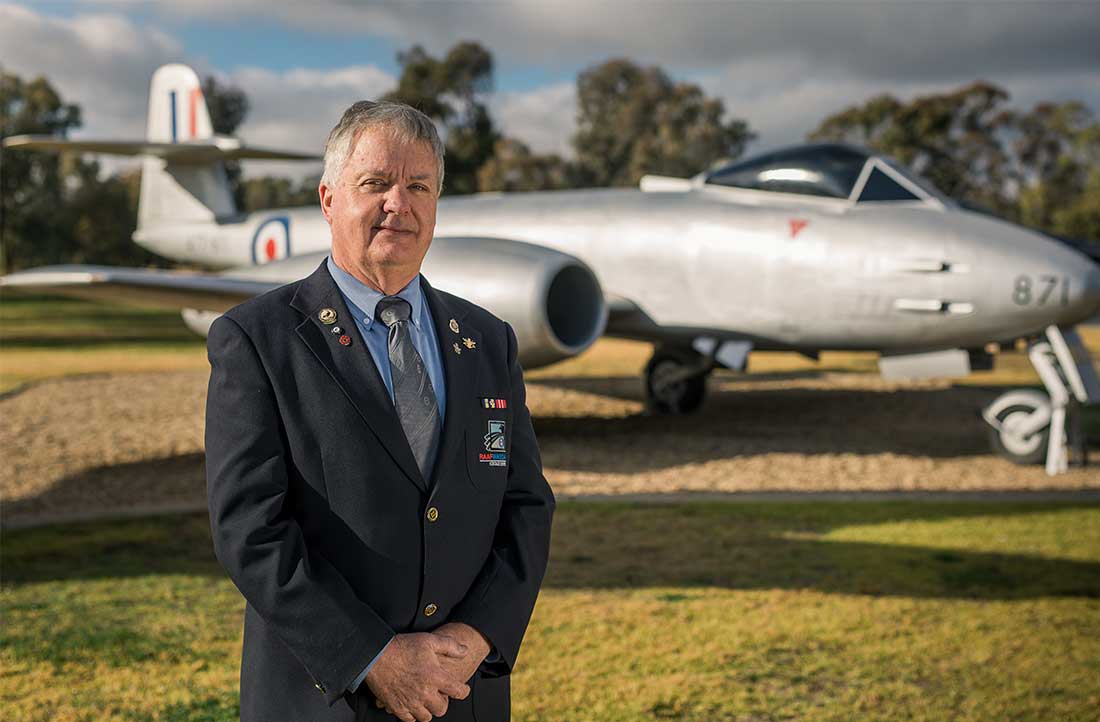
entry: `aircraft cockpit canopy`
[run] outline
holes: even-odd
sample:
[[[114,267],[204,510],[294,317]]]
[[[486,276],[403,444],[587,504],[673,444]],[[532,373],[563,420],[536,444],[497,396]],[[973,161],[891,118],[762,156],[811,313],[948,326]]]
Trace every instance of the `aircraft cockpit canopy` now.
[[[890,201],[945,202],[945,198],[929,184],[918,179],[890,159],[853,146],[841,144],[812,144],[793,147],[739,161],[711,172],[705,176],[704,184],[754,190],[852,200],[858,203]]]

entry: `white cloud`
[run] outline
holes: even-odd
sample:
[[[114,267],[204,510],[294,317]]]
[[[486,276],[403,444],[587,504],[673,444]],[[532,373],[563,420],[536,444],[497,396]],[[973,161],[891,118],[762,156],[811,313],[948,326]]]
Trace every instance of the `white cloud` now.
[[[497,126],[505,135],[522,140],[534,151],[540,153],[557,153],[564,156],[572,155],[570,140],[576,129],[576,88],[574,82],[566,82],[546,86],[529,91],[499,92],[493,94],[489,101],[490,112]]]
[[[360,34],[389,36],[400,44],[420,43],[430,48],[448,48],[461,39],[477,39],[491,49],[499,61],[570,67],[595,63],[614,56],[625,56],[648,63],[696,68],[755,58],[802,57],[819,68],[838,68],[855,75],[893,79],[932,80],[992,72],[1081,70],[1100,66],[1100,9],[1093,0],[1021,1],[971,0],[967,2],[830,0],[716,2],[712,0],[653,1],[649,0],[512,0],[508,2],[407,2],[380,0],[367,4],[348,0],[318,0],[308,3],[271,3],[267,0],[177,0],[156,6],[163,13],[179,18],[207,18],[225,21],[254,17],[274,19],[288,26],[328,35]]]
[[[463,38],[477,39],[493,51],[498,68],[536,64],[547,74],[624,55],[644,64],[661,64],[674,77],[690,79],[724,100],[730,115],[747,119],[761,137],[753,149],[799,141],[826,115],[885,91],[903,98],[950,89],[981,78],[1009,89],[1015,107],[1028,107],[1040,100],[1083,99],[1100,114],[1100,7],[1093,2],[956,2],[846,2],[722,3],[564,0],[553,4],[539,2],[355,3],[345,0],[286,4],[255,0],[180,0],[146,9],[177,21],[199,18],[228,22],[261,17],[324,35],[357,34],[392,37],[402,48],[419,41],[437,56]],[[0,42],[5,70],[27,76],[45,73],[68,101],[82,105],[85,126],[75,137],[134,137],[143,133],[149,77],[164,62],[189,62],[203,75],[213,70],[200,58],[190,57],[177,39],[159,29],[125,17],[128,2],[105,0],[88,5],[102,11],[66,19],[45,16],[21,6],[0,5]],[[239,134],[249,143],[318,153],[330,126],[348,103],[392,88],[396,80],[373,65],[358,65],[331,70],[240,68],[220,73],[218,77],[244,89],[253,107]],[[569,77],[531,90],[494,92],[488,102],[499,128],[541,152],[570,153],[569,141],[575,130],[575,81]],[[307,174],[317,166],[253,163],[245,167],[248,174]]]
[[[149,82],[153,71],[162,64],[184,59],[184,49],[176,39],[155,29],[137,25],[123,16],[98,14],[62,19],[43,16],[20,6],[0,5],[0,45],[3,49],[3,69],[27,79],[40,75],[46,76],[65,101],[78,104],[82,107],[83,128],[73,137],[139,137],[144,134]]]
[[[905,101],[926,94],[947,92],[975,80],[977,76],[963,75],[954,80],[885,80],[855,76],[836,70],[822,70],[800,58],[735,62],[717,74],[695,78],[708,93],[721,98],[730,116],[746,119],[759,137],[751,147],[751,152],[763,151],[779,145],[804,142],[807,134],[826,117],[847,107],[864,102],[876,95],[887,93]],[[1100,86],[1093,71],[1081,71],[1073,73],[1043,74],[994,73],[981,78],[999,85],[1010,93],[1007,106],[1026,111],[1039,101],[1082,100],[1100,115]]]
[[[260,68],[241,68],[229,74],[228,81],[244,90],[250,101],[250,112],[237,134],[249,144],[267,147],[321,154],[328,133],[346,108],[357,100],[374,98],[394,87],[397,79],[374,66],[356,66],[322,71],[298,68],[279,73]],[[244,164],[245,175],[282,175],[298,178],[320,171],[319,163],[283,163],[254,161]]]
[[[70,137],[131,139],[144,137],[150,77],[156,68],[167,62],[188,62],[202,76],[212,72],[207,63],[187,55],[178,40],[157,29],[139,25],[122,15],[94,14],[65,19],[44,16],[21,6],[0,5],[0,47],[4,47],[3,70],[27,78],[44,74],[66,102],[76,103],[82,110],[83,126]],[[345,108],[357,99],[375,97],[394,86],[396,79],[374,66],[356,66],[323,71],[296,68],[281,72],[248,67],[216,75],[221,80],[243,89],[252,107],[238,134],[249,144],[320,153],[327,133]],[[247,163],[246,173],[302,176],[317,168],[315,164]],[[112,172],[133,165],[133,160],[100,158],[105,169]]]

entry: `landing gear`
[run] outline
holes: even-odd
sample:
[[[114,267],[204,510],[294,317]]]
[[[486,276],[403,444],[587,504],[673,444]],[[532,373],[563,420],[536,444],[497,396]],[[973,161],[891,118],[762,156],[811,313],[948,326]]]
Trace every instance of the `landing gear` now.
[[[989,433],[991,446],[1001,456],[1020,465],[1042,464],[1046,458],[1050,433],[1051,405],[1049,397],[1040,391],[1020,390],[1002,394],[982,413],[991,427]]]
[[[1029,347],[1029,358],[1047,390],[1046,394],[1033,390],[1011,391],[999,397],[981,413],[991,428],[991,443],[995,451],[1006,458],[1020,464],[1044,463],[1048,475],[1054,475],[1067,470],[1072,459],[1075,465],[1087,465],[1087,448],[1080,421],[1079,404],[1097,403],[1100,399],[1100,380],[1085,348],[1076,332],[1070,329],[1064,331],[1051,325],[1044,332],[1045,339],[1036,340]]]
[[[705,398],[707,377],[714,367],[712,360],[690,348],[663,346],[656,349],[645,369],[645,377],[647,408],[651,413],[670,414],[684,414],[693,412],[699,408]]]

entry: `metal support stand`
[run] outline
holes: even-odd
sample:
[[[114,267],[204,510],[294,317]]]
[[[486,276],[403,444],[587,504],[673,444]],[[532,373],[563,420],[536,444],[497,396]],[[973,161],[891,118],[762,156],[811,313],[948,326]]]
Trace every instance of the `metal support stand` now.
[[[1072,465],[1087,466],[1087,445],[1082,431],[1080,405],[1100,404],[1100,375],[1086,348],[1075,330],[1048,326],[1044,334],[1029,345],[1028,355],[1048,394],[1026,389],[1010,391],[998,397],[981,414],[994,430],[993,444],[999,453],[1018,463],[1037,463],[1043,459],[1039,444],[1046,433],[1045,469],[1050,476],[1063,473]]]
[[[1069,454],[1066,433],[1066,420],[1070,397],[1066,382],[1059,370],[1059,364],[1050,342],[1041,341],[1030,345],[1028,356],[1045,387],[1049,396],[1051,408],[1049,423],[1050,427],[1045,467],[1047,474],[1053,476],[1068,470]]]

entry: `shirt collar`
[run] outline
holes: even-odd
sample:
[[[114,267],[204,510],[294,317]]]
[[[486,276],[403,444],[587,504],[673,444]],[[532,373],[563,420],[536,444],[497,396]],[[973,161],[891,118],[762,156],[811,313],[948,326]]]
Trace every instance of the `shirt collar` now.
[[[369,330],[375,319],[376,304],[386,295],[368,286],[335,264],[330,254],[327,260],[327,266],[330,273],[346,301],[363,315],[364,326]],[[419,273],[405,286],[396,295],[409,303],[411,307],[410,319],[416,327],[420,329],[423,298]]]

